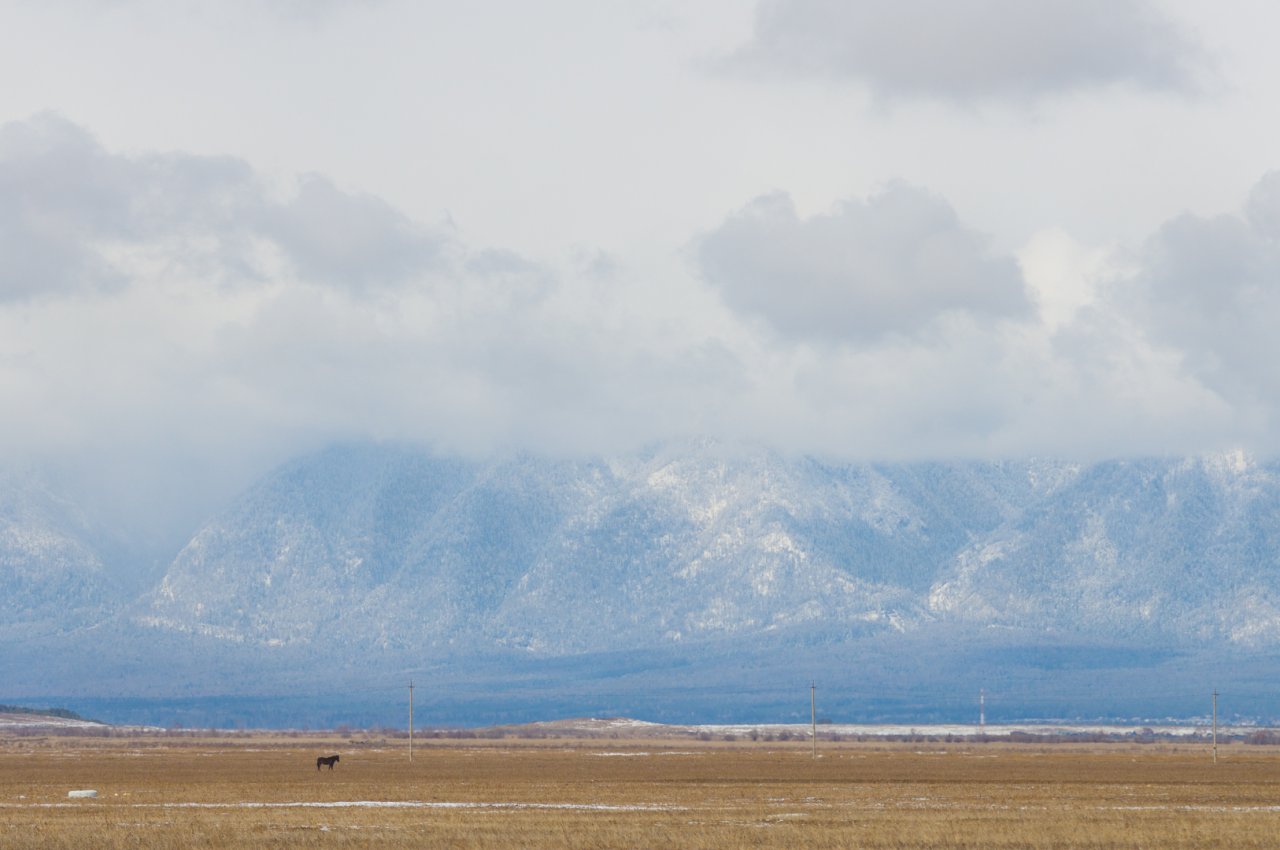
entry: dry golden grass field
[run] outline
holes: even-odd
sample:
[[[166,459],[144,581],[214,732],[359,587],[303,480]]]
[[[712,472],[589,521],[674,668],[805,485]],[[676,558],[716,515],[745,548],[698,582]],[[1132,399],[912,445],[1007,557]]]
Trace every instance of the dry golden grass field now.
[[[258,736],[231,739],[117,738],[0,738],[0,848],[452,848],[968,848],[1280,848],[1280,750],[1268,747],[1224,746],[1216,766],[1202,745],[831,744],[813,761],[807,745],[591,740],[437,742],[418,746],[411,764],[402,741],[383,743]],[[332,752],[342,754],[336,770],[315,771],[315,758]],[[75,789],[96,789],[97,799],[68,799]]]

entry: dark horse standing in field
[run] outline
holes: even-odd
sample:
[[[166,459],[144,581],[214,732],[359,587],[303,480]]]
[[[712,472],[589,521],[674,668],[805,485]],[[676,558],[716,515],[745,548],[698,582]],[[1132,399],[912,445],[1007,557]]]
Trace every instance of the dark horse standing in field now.
[[[327,765],[331,771],[334,767],[334,766],[340,759],[340,755],[333,755],[325,757],[318,757],[316,764],[317,771],[320,771],[322,765]]]

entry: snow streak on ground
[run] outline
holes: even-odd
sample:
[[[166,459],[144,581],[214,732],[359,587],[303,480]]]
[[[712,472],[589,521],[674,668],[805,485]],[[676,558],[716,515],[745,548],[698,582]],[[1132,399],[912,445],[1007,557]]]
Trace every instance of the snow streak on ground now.
[[[1213,728],[1208,722],[1122,724],[1031,721],[1020,723],[992,724],[902,724],[824,723],[817,726],[819,737],[866,738],[943,737],[1007,737],[1014,734],[1049,737],[1105,736],[1111,738],[1139,737],[1153,734],[1165,738],[1194,738],[1208,736]],[[560,734],[605,735],[645,738],[698,735],[750,737],[753,733],[778,736],[785,733],[793,738],[808,737],[812,734],[811,723],[787,723],[672,725],[619,717],[609,718],[584,718],[532,723],[529,728],[553,731]],[[1219,735],[1241,736],[1269,728],[1250,725],[1219,725]]]
[[[0,713],[0,732],[10,732],[20,730],[107,729],[112,728],[106,724],[91,721],[47,715],[18,713],[7,713]]]
[[[982,736],[1003,737],[1015,734],[1046,736],[1071,736],[1100,735],[1119,737],[1153,734],[1168,737],[1193,737],[1207,735],[1211,728],[1206,725],[1179,725],[1175,726],[1091,724],[1057,724],[1028,723],[1024,724],[913,724],[821,724],[817,727],[820,737],[839,735],[845,737],[898,737],[919,736],[934,737],[957,736]],[[786,732],[798,737],[812,735],[812,726],[806,723],[780,724],[766,723],[762,724],[712,724],[689,727],[695,731],[712,734],[745,736],[754,731],[763,734],[776,734]],[[1248,734],[1262,727],[1219,726],[1219,734]]]
[[[598,752],[589,754],[596,757],[641,757],[664,756],[698,756],[703,754],[691,751],[670,751],[668,752]]]
[[[367,808],[527,810],[623,812],[640,811],[687,811],[686,807],[669,805],[647,804],[614,805],[602,804],[450,801],[394,801],[359,800],[355,801],[295,801],[267,802],[263,801],[142,803],[126,804],[129,809],[258,809],[318,808],[322,809]],[[24,804],[0,803],[0,808],[70,808],[88,805],[102,805],[101,800],[87,803],[36,803]]]
[[[656,804],[608,804],[450,801],[402,801],[354,800],[350,801],[275,801],[134,803],[123,805],[126,809],[339,809],[358,808],[381,809],[471,809],[495,811],[666,812],[684,812],[694,810],[685,806]],[[1152,805],[1105,805],[1094,807],[1097,811],[1113,811],[1228,812],[1235,813],[1280,812],[1280,805],[1235,805],[1156,804]],[[118,806],[99,799],[77,803],[0,803],[0,809],[51,809]],[[929,797],[916,797],[899,803],[897,808],[926,809],[958,809],[972,807]],[[829,804],[810,798],[802,800],[787,800],[779,798],[771,801],[815,808],[828,808]],[[773,818],[806,816],[802,811],[772,815]],[[865,806],[874,809],[886,808],[883,802]],[[994,804],[991,808],[1008,808]]]

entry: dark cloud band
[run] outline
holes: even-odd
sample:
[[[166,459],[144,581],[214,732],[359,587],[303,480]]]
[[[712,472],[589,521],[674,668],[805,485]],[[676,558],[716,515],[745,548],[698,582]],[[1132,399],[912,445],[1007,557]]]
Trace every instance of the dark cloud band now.
[[[891,3],[868,0],[760,0],[752,39],[729,61],[731,66],[744,72],[812,77],[863,82],[880,98],[933,98],[966,101],[1032,98],[1116,84],[1128,84],[1152,90],[1192,91],[1208,66],[1204,50],[1168,18],[1141,0],[900,0]]]

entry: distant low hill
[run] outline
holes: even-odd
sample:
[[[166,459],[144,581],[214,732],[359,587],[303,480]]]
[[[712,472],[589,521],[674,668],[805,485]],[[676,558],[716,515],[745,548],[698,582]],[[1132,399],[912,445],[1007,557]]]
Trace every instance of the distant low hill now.
[[[46,717],[74,720],[84,720],[79,714],[64,708],[53,708],[41,709],[18,706],[0,704],[0,714]]]
[[[85,719],[75,712],[59,708],[42,709],[0,704],[0,734],[7,732],[27,733],[32,732],[85,731],[108,730],[111,726],[99,722]]]

